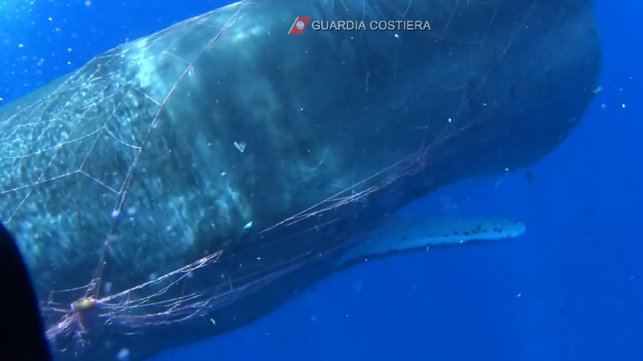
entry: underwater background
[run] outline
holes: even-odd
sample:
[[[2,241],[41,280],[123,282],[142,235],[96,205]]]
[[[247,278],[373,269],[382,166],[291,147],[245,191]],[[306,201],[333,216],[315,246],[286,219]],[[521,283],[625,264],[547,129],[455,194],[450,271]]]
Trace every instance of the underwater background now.
[[[642,2],[598,0],[597,9],[604,50],[603,89],[587,113],[583,124],[555,151],[533,167],[495,177],[470,180],[438,192],[415,205],[426,215],[452,217],[509,217],[527,224],[527,232],[521,239],[473,247],[458,247],[399,255],[356,266],[323,281],[262,320],[233,333],[160,355],[153,360],[397,360],[643,360],[643,211],[643,76],[643,31],[641,27]],[[224,5],[230,2],[196,0],[138,1],[0,0],[0,97],[5,104],[82,65],[96,55],[131,40]]]

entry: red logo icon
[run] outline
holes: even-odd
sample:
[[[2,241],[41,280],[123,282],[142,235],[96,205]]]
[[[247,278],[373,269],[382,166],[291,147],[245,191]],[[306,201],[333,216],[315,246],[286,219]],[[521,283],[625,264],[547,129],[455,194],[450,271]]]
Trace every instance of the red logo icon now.
[[[297,17],[294,22],[289,31],[288,34],[302,34],[307,26],[311,19],[311,17]]]

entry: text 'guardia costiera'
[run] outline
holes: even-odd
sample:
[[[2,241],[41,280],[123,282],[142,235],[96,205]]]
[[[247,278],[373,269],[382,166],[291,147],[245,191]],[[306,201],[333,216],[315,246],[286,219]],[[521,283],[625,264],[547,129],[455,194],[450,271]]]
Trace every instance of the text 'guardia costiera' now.
[[[431,27],[429,21],[425,20],[400,20],[378,21],[372,21],[368,22],[362,21],[343,20],[335,21],[315,21],[317,20],[311,22],[311,28],[316,31],[367,31],[365,30],[378,31],[430,31]]]

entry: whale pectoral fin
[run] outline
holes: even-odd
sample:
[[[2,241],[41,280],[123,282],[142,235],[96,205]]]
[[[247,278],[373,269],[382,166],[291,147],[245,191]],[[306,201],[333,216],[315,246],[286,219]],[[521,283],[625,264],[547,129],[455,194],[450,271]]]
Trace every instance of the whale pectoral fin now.
[[[444,246],[476,241],[491,241],[503,239],[515,238],[523,234],[526,228],[523,223],[505,219],[426,219],[412,220],[395,218],[373,232],[365,236],[345,251],[336,262],[336,267],[343,267],[356,262],[360,262],[368,258],[386,255],[391,253],[421,249],[432,246]]]

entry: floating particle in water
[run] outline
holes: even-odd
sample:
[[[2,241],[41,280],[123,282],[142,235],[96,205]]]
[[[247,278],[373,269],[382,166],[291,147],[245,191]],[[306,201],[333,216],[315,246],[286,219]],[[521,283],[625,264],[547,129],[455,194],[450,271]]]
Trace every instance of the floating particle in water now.
[[[241,143],[234,142],[234,146],[242,153],[244,152],[246,145],[246,143],[244,142],[239,142]]]
[[[124,348],[120,350],[117,355],[117,359],[121,361],[125,361],[129,360],[130,351],[126,348]]]
[[[362,291],[363,289],[363,282],[360,280],[354,280],[352,283],[352,287],[353,291],[358,293]]]
[[[104,285],[104,290],[105,294],[110,294],[112,289],[112,283],[110,282],[106,282]]]
[[[601,108],[604,109],[606,109],[606,104],[601,104]]]
[[[598,86],[594,91],[593,89],[593,93],[596,94],[600,93],[603,89],[601,86]]]

